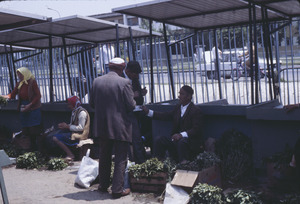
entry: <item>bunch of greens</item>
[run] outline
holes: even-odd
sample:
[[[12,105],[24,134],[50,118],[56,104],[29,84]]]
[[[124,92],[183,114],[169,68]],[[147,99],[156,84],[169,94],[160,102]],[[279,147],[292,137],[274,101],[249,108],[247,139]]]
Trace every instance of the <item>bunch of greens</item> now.
[[[41,168],[44,164],[45,163],[45,159],[42,157],[40,153],[36,152],[28,152],[24,154],[19,156],[16,160],[16,168],[29,169]]]
[[[252,160],[252,141],[246,136],[240,132],[234,130],[230,130],[225,132],[217,142],[216,147],[217,153],[220,158],[222,162],[222,175],[225,177],[223,178],[232,181],[238,181],[243,178],[247,178],[247,176],[251,171],[253,163]]]
[[[173,159],[172,161],[169,157],[167,158],[163,161],[164,168],[165,170],[168,174],[168,181],[171,181],[174,176],[176,172],[176,167],[177,169],[176,163]]]
[[[8,144],[2,144],[0,145],[0,149],[3,149],[9,157],[16,158],[21,155],[25,153],[25,150],[18,149],[14,147],[11,143],[6,143]]]
[[[7,99],[2,96],[0,96],[0,105],[6,105],[7,103]]]
[[[288,204],[299,204],[300,202],[300,194],[298,193],[294,193],[290,194],[284,195],[286,196],[277,203]]]
[[[204,204],[202,203],[209,204],[214,204],[218,203],[219,204],[224,203],[224,196],[221,188],[219,188],[215,186],[209,185],[205,183],[199,183],[192,191],[192,192],[190,195],[190,199],[189,204]]]
[[[263,203],[259,197],[260,197],[260,195],[254,192],[250,191],[238,190],[236,190],[232,192],[227,194],[226,197],[226,203],[235,204],[261,204]]]
[[[27,152],[17,157],[16,162],[16,168],[27,169],[42,169],[40,168],[51,170],[61,170],[67,167],[68,165],[64,159],[60,158],[53,158],[48,161],[46,159],[40,152]]]
[[[166,170],[164,167],[164,163],[160,161],[156,158],[152,158],[141,164],[139,164],[133,165],[128,168],[129,173],[135,178],[138,178],[143,174],[148,177],[149,176],[153,175],[160,172],[166,172]]]
[[[64,159],[60,158],[53,158],[49,160],[47,164],[48,168],[46,169],[55,171],[59,170],[62,170],[68,166],[68,164]]]
[[[283,166],[288,166],[292,158],[293,154],[293,150],[287,143],[284,150],[285,151],[279,152],[271,156],[270,157],[264,158],[264,162],[270,162],[275,163],[275,164],[274,168],[277,169],[281,167],[279,166],[285,165]]]
[[[186,163],[177,165],[177,169],[187,170],[194,171],[200,171],[203,169],[211,167],[220,163],[220,159],[218,158],[216,154],[209,152],[202,152],[204,153],[200,153],[193,161]]]

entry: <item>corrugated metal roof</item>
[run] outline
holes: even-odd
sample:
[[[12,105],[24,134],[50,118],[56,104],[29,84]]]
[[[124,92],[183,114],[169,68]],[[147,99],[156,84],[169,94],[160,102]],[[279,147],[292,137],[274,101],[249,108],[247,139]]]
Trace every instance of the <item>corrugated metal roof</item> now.
[[[221,27],[232,25],[243,25],[249,23],[249,8],[248,0],[158,0],[154,1],[122,7],[112,9],[111,11],[154,20],[155,21],[162,22],[170,24],[195,29],[203,29]],[[268,9],[268,18],[274,21],[287,19],[291,17],[300,16],[300,3],[296,0],[254,0],[256,1],[250,1],[256,3],[256,21],[262,21],[261,10],[261,5]]]
[[[4,32],[0,32],[0,43],[4,44],[36,48],[49,48],[49,36],[52,36],[52,47],[58,47],[63,46],[62,37],[65,37],[66,45],[76,45],[89,43],[90,44],[98,43],[103,42],[116,41],[116,26],[114,23],[107,21],[93,18],[89,17],[77,16],[71,16],[57,19],[50,22],[43,23],[25,27],[19,28]],[[124,25],[118,25],[119,39],[128,39],[130,36],[129,27]],[[140,37],[149,36],[149,32],[145,30],[141,29],[132,28],[132,36],[135,38]],[[160,33],[154,33],[154,35],[160,35]]]
[[[17,27],[25,26],[43,22],[45,22],[51,19],[44,16],[35,15],[21,12],[11,10],[0,8],[0,31],[10,29]]]

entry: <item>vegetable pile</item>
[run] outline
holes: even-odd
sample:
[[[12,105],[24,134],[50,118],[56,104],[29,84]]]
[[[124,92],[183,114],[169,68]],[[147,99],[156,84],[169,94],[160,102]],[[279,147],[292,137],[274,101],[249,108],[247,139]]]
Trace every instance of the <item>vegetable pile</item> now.
[[[216,145],[217,154],[220,158],[222,162],[222,174],[225,180],[229,180],[232,182],[241,180],[243,178],[247,178],[247,175],[250,173],[253,166],[252,159],[252,141],[246,136],[240,132],[235,130],[231,130],[225,132],[217,142]]]

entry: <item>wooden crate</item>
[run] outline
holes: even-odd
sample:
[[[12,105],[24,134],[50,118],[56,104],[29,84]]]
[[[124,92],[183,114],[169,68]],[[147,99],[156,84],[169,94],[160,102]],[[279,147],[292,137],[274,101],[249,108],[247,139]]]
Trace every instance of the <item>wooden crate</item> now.
[[[130,177],[131,189],[132,191],[143,192],[162,193],[165,190],[167,181],[167,173],[163,172],[161,172],[156,174],[155,174],[148,177],[144,174],[143,174],[138,178],[134,178],[131,174]]]

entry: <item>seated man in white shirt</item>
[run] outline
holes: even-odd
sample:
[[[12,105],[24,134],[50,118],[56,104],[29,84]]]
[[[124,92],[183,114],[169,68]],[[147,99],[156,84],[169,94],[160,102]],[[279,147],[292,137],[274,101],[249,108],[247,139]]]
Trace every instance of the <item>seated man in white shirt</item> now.
[[[172,111],[168,112],[160,112],[149,110],[147,107],[143,106],[143,109],[146,114],[154,119],[163,120],[172,120],[173,124],[172,135],[165,135],[160,137],[154,141],[154,156],[160,159],[164,159],[167,150],[171,158],[175,159],[175,161],[182,163],[182,162],[191,161],[198,154],[203,151],[201,131],[202,129],[202,113],[200,109],[195,106],[193,102],[191,102],[194,91],[190,86],[184,85],[179,92],[179,104]]]
[[[79,141],[79,140],[83,140],[88,138],[89,134],[90,124],[90,119],[88,111],[81,106],[81,104],[80,99],[76,96],[74,96],[67,99],[68,107],[72,110],[72,114],[70,123],[66,124],[65,122],[61,123],[58,124],[58,128],[62,130],[62,131],[58,133],[53,136],[53,140],[66,154],[67,155],[65,159],[68,161],[70,161],[74,160],[74,156],[72,152],[68,147],[69,146],[74,146],[78,145]]]

